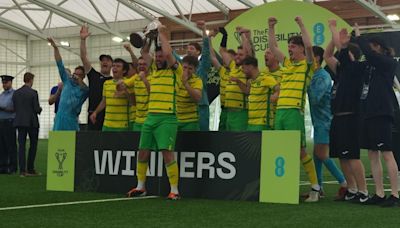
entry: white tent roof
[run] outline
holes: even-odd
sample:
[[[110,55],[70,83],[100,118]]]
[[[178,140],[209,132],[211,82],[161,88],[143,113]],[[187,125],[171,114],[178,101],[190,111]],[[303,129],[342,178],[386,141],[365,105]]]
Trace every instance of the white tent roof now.
[[[80,25],[85,22],[102,30],[120,37],[120,33],[110,26],[109,23],[120,21],[128,21],[142,19],[152,20],[159,17],[166,17],[174,21],[187,27],[193,31],[199,33],[198,29],[194,27],[190,20],[191,14],[214,12],[222,11],[225,15],[231,10],[244,9],[266,3],[276,1],[274,0],[0,0],[0,26],[4,26],[15,31],[33,35],[38,37],[43,38],[43,30],[47,29]],[[375,12],[375,14],[384,18],[385,16],[379,9],[377,5],[371,1],[357,0],[353,0]],[[328,0],[302,0],[306,2],[319,2]],[[181,15],[190,15],[185,18]]]
[[[30,29],[37,30],[37,26],[42,29],[49,28],[76,26],[74,22],[54,13],[50,15],[52,10],[46,9],[35,3],[43,2],[58,6],[65,11],[70,11],[97,23],[104,23],[102,17],[108,22],[135,20],[144,18],[143,16],[121,3],[123,1],[111,0],[41,0],[37,1],[25,0],[0,0],[0,19],[10,20]],[[141,7],[155,17],[163,17],[156,9],[161,9],[172,15],[180,15],[179,10],[185,15],[200,13],[214,12],[221,11],[210,2],[222,3],[223,8],[225,4],[227,9],[231,10],[249,8],[238,0],[215,0],[211,1],[203,0],[177,0],[173,1],[169,0],[145,0],[145,2],[153,6],[153,9]],[[256,5],[264,4],[264,0],[246,0]],[[133,5],[136,1],[126,0]],[[99,12],[95,11],[97,7]],[[177,7],[173,4],[176,3]],[[30,17],[31,21],[27,18]]]

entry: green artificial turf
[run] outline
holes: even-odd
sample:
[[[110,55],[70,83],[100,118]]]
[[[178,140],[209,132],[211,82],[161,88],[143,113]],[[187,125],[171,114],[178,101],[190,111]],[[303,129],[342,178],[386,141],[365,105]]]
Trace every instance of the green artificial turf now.
[[[189,199],[185,198],[174,203],[163,198],[71,205],[11,210],[0,210],[0,227],[137,227],[399,227],[400,221],[400,208],[383,208],[375,206],[366,206],[344,202],[334,202],[333,198],[338,188],[338,184],[324,184],[326,196],[317,203],[308,204],[303,202],[298,205],[270,204],[254,202],[207,200],[199,199]],[[29,205],[101,199],[118,198],[124,196],[112,194],[92,193],[77,193],[46,191],[46,179],[45,175],[37,177],[21,177],[17,175],[0,175],[0,208]],[[47,140],[40,140],[35,168],[42,173],[46,173],[47,148]],[[369,167],[368,160],[364,152],[362,157],[368,174]],[[334,180],[324,169],[325,180]],[[306,180],[306,176],[302,170],[300,180]],[[302,186],[301,191],[307,191],[310,187]],[[373,186],[369,185],[369,190],[373,193]]]

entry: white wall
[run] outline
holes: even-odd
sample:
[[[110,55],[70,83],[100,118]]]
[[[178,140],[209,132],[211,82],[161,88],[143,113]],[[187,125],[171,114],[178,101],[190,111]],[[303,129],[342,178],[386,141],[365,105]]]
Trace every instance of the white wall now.
[[[27,70],[36,75],[33,88],[37,90],[39,94],[40,105],[43,109],[40,119],[41,129],[40,127],[39,138],[48,138],[48,132],[52,129],[54,117],[54,107],[48,105],[48,99],[51,88],[60,81],[53,55],[53,49],[43,40],[38,40],[0,28],[0,74],[8,74],[16,77],[13,83],[14,89],[18,88],[23,85],[23,75]],[[89,59],[91,60],[95,69],[98,69],[98,56],[104,53],[112,55],[113,58],[120,57],[130,62],[130,57],[127,52],[123,49],[122,44],[112,41],[112,35],[103,34],[95,30],[87,42]],[[79,37],[79,28],[74,27],[59,29],[47,31],[48,36],[54,36],[57,40],[69,41],[70,47],[74,52],[79,53],[80,38]],[[66,67],[73,69],[78,65],[82,64],[78,56],[64,49],[60,49]],[[135,27],[143,26],[144,22],[136,23],[123,22],[120,26],[126,31],[135,31]],[[82,108],[80,119],[81,123],[87,123],[87,101]],[[311,127],[310,117],[306,109],[306,123],[307,135],[310,135]],[[216,130],[219,123],[215,118],[211,118],[211,129]],[[211,108],[211,113],[219,114],[219,108],[215,107],[216,103],[214,102]],[[134,50],[138,56],[138,50]],[[124,33],[127,37],[129,32]]]
[[[40,116],[41,129],[39,134],[41,138],[48,138],[48,133],[52,128],[54,116],[54,107],[48,105],[47,101],[51,88],[59,82],[60,80],[57,68],[54,61],[53,52],[53,48],[49,46],[46,41],[32,41],[31,44],[32,53],[31,72],[36,75],[35,82],[33,87],[38,90],[43,112]],[[114,42],[111,35],[97,35],[89,38],[87,41],[88,56],[92,63],[95,70],[99,68],[98,56],[103,53],[110,54],[113,58],[120,57],[130,62],[130,57],[122,46],[122,44]],[[62,57],[66,67],[72,70],[77,66],[82,64],[78,56],[64,49],[60,49]],[[71,47],[75,52],[79,53],[80,37],[71,37],[62,40],[68,41]],[[83,107],[79,118],[81,123],[87,123],[87,100]]]
[[[39,138],[48,138],[48,132],[52,129],[54,116],[54,107],[48,105],[48,99],[51,88],[60,81],[58,72],[53,55],[53,48],[46,43],[48,42],[41,40],[31,40],[27,41],[27,37],[23,40],[17,40],[7,36],[8,39],[0,39],[0,74],[8,74],[14,76],[13,86],[15,90],[23,85],[23,74],[27,71],[32,72],[35,76],[33,88],[38,91],[40,103],[43,110],[39,117],[41,126],[39,134]],[[123,49],[122,44],[114,42],[111,35],[94,35],[89,38],[87,42],[89,59],[91,60],[95,69],[99,69],[98,56],[104,53],[112,55],[114,58],[119,57],[131,62],[130,57],[128,53]],[[60,49],[66,67],[72,70],[77,66],[82,64],[78,56],[64,49]],[[70,42],[71,47],[74,52],[79,53],[80,38],[77,36],[61,39]],[[87,123],[87,102],[84,103],[80,117],[80,123]],[[31,57],[29,62],[27,56]],[[0,88],[0,92],[2,92],[3,88]],[[139,53],[135,50],[137,55]],[[28,41],[30,45],[27,45]]]

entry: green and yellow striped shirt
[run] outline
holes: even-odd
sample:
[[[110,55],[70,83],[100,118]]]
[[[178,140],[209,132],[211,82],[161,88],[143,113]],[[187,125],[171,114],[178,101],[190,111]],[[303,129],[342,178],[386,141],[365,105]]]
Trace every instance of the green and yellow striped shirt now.
[[[138,74],[135,74],[134,76],[128,79],[124,80],[124,82],[128,87],[132,86],[134,88],[136,104],[135,121],[135,123],[142,124],[143,124],[147,116],[148,108],[149,94],[145,85],[141,78]],[[147,78],[150,84],[151,81],[151,77],[149,74]]]
[[[111,128],[128,128],[130,105],[127,96],[115,97],[116,87],[116,80],[108,80],[104,82],[103,91],[103,96],[106,102],[105,113],[104,126]],[[133,90],[128,88],[128,92],[132,94]]]
[[[148,108],[148,113],[176,113],[176,106],[175,108],[176,100],[176,92],[178,88],[177,81],[182,73],[183,69],[181,64],[177,63],[176,69],[165,69],[152,71],[151,77],[152,79],[150,85],[151,85],[150,92]]]
[[[179,89],[177,95],[177,118],[179,123],[197,122],[198,120],[198,103],[193,100],[188,92],[182,82],[179,82],[178,85],[179,85]],[[193,74],[191,78],[188,81],[188,82],[192,88],[197,89],[201,91],[203,88],[203,86],[201,78],[194,74]],[[181,80],[181,77],[179,77],[179,80]]]
[[[298,62],[291,62],[289,59],[285,58],[282,71],[282,79],[280,85],[280,93],[277,108],[278,109],[296,108],[297,109],[304,110],[305,100],[307,87],[311,80],[313,74],[316,68],[316,64],[315,60],[311,63],[307,63],[306,59],[302,60]]]
[[[260,125],[267,126],[271,128],[273,127],[273,116],[272,105],[270,102],[270,98],[273,93],[273,88],[277,85],[277,81],[273,77],[269,75],[264,73],[260,73],[255,80],[251,80],[250,85],[250,93],[248,97],[248,125]]]
[[[247,109],[247,98],[243,92],[241,90],[237,83],[229,80],[229,78],[228,79],[225,90],[225,106],[226,108]],[[242,71],[241,66],[236,66],[233,61],[230,64],[230,68],[229,77],[234,77],[237,78],[245,84],[246,84],[247,80],[247,79],[245,75]]]

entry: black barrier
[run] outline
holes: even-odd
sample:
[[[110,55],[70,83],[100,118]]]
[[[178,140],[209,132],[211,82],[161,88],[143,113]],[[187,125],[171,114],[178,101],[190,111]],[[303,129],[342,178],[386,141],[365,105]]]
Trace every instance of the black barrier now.
[[[183,197],[217,199],[244,200],[258,201],[260,184],[261,132],[248,133],[210,132],[183,132],[178,134],[176,146],[176,153],[180,174],[179,188]],[[136,168],[137,150],[139,142],[139,133],[133,132],[76,132],[75,191],[89,191],[125,194],[130,188],[136,186]],[[169,185],[162,159],[161,153],[152,152],[149,164],[150,175],[146,179],[147,194],[165,196],[169,193]]]

